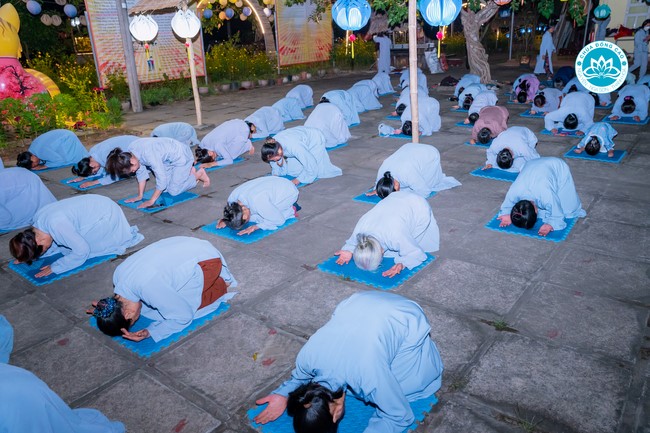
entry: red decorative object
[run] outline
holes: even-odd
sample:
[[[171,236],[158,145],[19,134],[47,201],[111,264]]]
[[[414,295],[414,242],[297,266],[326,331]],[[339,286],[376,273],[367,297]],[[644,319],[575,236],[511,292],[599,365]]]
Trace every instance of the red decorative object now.
[[[442,40],[444,38],[444,34],[442,32],[438,32],[437,31],[436,36],[438,40]]]
[[[356,38],[355,34],[351,33],[353,34],[350,34],[349,39],[352,43],[353,42],[357,39]]]
[[[621,25],[620,24],[618,31],[614,36],[615,40],[617,40],[622,37],[634,36],[633,35],[633,29],[630,29]]]

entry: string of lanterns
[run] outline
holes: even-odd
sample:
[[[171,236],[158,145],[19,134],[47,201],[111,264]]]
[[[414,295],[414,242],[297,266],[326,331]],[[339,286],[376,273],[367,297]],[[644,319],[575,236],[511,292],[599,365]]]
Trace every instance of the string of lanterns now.
[[[56,4],[63,7],[63,11],[66,16],[71,19],[71,25],[75,26],[82,25],[87,25],[86,17],[83,15],[77,17],[78,13],[77,7],[72,4],[67,3],[67,0],[56,0]],[[40,20],[43,24],[48,26],[51,25],[58,26],[62,24],[63,22],[60,16],[56,14],[42,14]],[[35,0],[28,0],[26,3],[26,9],[33,15],[39,15],[42,11],[42,4]]]
[[[216,3],[223,9],[216,14],[216,11],[210,6],[203,9],[202,15],[204,19],[208,20],[212,19],[215,14],[218,19],[222,21],[227,21],[233,19],[237,13],[233,7],[229,6],[229,3],[233,4],[236,8],[241,8],[241,13],[238,14],[241,21],[245,21],[253,14],[253,10],[248,6],[244,6],[243,0],[209,0],[205,2],[211,5]],[[274,21],[272,9],[274,6],[274,0],[262,0],[265,6],[263,10],[264,15],[268,18],[270,22]]]

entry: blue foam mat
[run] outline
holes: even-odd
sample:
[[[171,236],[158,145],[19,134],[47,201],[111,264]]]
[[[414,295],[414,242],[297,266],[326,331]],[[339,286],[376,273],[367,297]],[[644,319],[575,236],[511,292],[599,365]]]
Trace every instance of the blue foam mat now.
[[[506,227],[499,227],[500,222],[497,218],[498,214],[484,226],[487,228],[496,231],[516,235],[554,242],[559,242],[564,241],[575,224],[577,218],[564,219],[567,225],[565,229],[558,231],[551,231],[546,237],[538,235],[539,228],[543,225],[543,221],[539,218],[534,226],[534,227],[529,230],[517,227],[512,224]]]
[[[584,136],[576,134],[580,131],[574,130],[576,131],[567,131],[561,128],[559,128],[557,134],[553,134],[550,130],[544,129],[540,132],[540,134],[545,135],[547,135],[559,137],[570,137],[581,138]]]
[[[350,125],[347,126],[350,128],[355,127],[360,125],[360,122],[356,122],[358,123],[354,123]]]
[[[354,201],[375,204],[379,203],[381,200],[378,195],[367,196],[365,193],[363,193],[353,198]],[[433,191],[427,198],[430,198],[436,195],[437,191]]]
[[[196,194],[186,191],[176,196],[172,196],[167,193],[163,192],[154,205],[148,208],[138,208],[138,205],[147,200],[152,196],[154,190],[150,190],[145,192],[141,201],[130,203],[126,203],[125,200],[134,196],[119,200],[117,204],[133,209],[147,213],[153,213],[158,212],[196,198],[200,196]]]
[[[259,229],[247,235],[237,235],[238,232],[254,224],[252,223],[248,223],[238,230],[234,230],[227,227],[217,230],[216,225],[218,221],[214,221],[202,227],[201,230],[211,234],[246,244],[251,244],[267,237],[297,222],[298,218],[292,218],[288,220],[281,226],[274,230],[265,230]]]
[[[373,406],[369,405],[349,394],[345,400],[345,413],[338,427],[338,433],[359,433],[365,430],[371,417],[375,414],[376,410]],[[266,405],[261,405],[248,410],[247,415],[251,426],[255,429],[263,433],[294,433],[293,424],[293,418],[288,416],[286,411],[277,419],[270,423],[263,425],[255,423],[253,419],[266,408]],[[415,430],[420,422],[424,420],[426,414],[430,412],[434,406],[438,401],[434,394],[432,396],[412,402],[409,402],[415,418],[414,423],[408,427],[407,432],[411,432]]]
[[[468,111],[468,110],[461,108],[457,108],[455,109],[453,108],[449,111],[456,112],[467,113]]]
[[[491,139],[488,143],[484,144],[481,143],[477,141],[475,144],[471,144],[470,141],[463,142],[465,143],[463,144],[474,147],[489,148],[492,142],[492,140]]]
[[[64,166],[53,167],[49,167],[45,169],[37,170],[31,170],[35,173],[39,173],[46,172],[54,170],[62,169],[63,168],[67,168],[71,167],[75,165],[73,162],[72,164],[62,165]]]
[[[622,117],[616,120],[610,120],[608,115],[602,121],[612,124],[616,124],[637,125],[646,125],[650,121],[650,117],[646,117],[645,119],[640,122],[638,122],[634,121],[632,117]]]
[[[595,155],[588,155],[584,150],[582,153],[578,154],[575,153],[576,146],[573,146],[568,152],[564,154],[564,157],[594,161],[612,163],[620,163],[623,158],[627,152],[622,150],[614,150],[614,156],[610,158],[607,155],[607,153],[599,153]]]
[[[468,128],[473,128],[473,124],[470,123],[466,124],[462,121],[455,123],[455,126],[459,127]]]
[[[287,175],[281,175],[283,176],[278,176],[292,181],[293,179],[294,181],[295,177]],[[297,188],[300,188],[305,186],[309,184],[302,183],[302,182],[295,186],[297,186]],[[313,181],[315,182],[319,179],[317,179]],[[270,176],[273,174],[267,174]]]
[[[521,103],[515,100],[508,99],[507,104],[523,106],[528,105],[530,105],[531,102],[526,101],[528,102]]]
[[[469,173],[474,176],[491,179],[509,182],[514,182],[518,175],[518,173],[514,172],[510,172],[499,169],[492,168],[484,170],[480,167]]]
[[[61,180],[60,183],[64,185],[72,188],[79,191],[87,191],[102,187],[107,185],[97,184],[87,188],[81,188],[80,185],[85,182],[90,181],[96,180],[101,178],[104,176],[90,176],[85,178],[81,181],[72,183],[68,183],[69,180],[77,178],[79,176],[72,176]],[[116,183],[127,179],[129,178],[124,178],[119,180],[113,183]]]
[[[346,143],[341,143],[335,146],[327,148],[326,151],[329,152],[338,149],[348,146],[348,145],[347,141]]]
[[[385,135],[380,135],[380,137],[385,137],[397,139],[403,139],[412,140],[412,136],[410,136],[403,134],[399,133],[401,134],[394,134],[383,136]]]
[[[386,119],[393,120],[400,120],[401,118],[402,117],[398,116],[389,115],[385,117]]]
[[[544,118],[544,113],[540,111],[537,111],[535,115],[531,114],[531,110],[529,109],[519,114],[519,116],[529,118]]]
[[[205,169],[206,172],[211,172],[220,169],[224,168],[241,163],[242,163],[246,160],[244,158],[240,156],[233,160],[233,163],[229,165],[221,166],[215,166]],[[201,164],[196,164],[195,167],[198,171],[200,165]]]
[[[193,320],[190,325],[183,330],[172,335],[156,343],[151,337],[138,342],[131,341],[119,336],[111,338],[119,344],[132,352],[141,357],[148,358],[152,355],[160,351],[183,338],[206,324],[229,309],[231,305],[223,301],[216,310],[200,318]],[[129,332],[135,332],[144,329],[150,325],[153,321],[143,316],[141,316],[130,329]],[[91,316],[89,322],[93,328],[97,329],[97,325],[95,317]]]
[[[611,110],[613,108],[614,104],[612,103],[609,104],[604,106],[600,105],[596,105],[595,108],[596,109],[607,110]]]
[[[336,264],[337,256],[330,257],[317,266],[321,271],[335,275],[384,290],[390,290],[402,284],[434,260],[435,256],[427,253],[427,259],[417,267],[410,270],[405,268],[398,274],[392,278],[382,276],[382,272],[388,270],[395,264],[393,258],[388,258],[384,257],[378,269],[374,271],[367,271],[359,269],[354,263],[353,258],[348,264],[342,265]]]
[[[25,263],[15,264],[12,260],[9,264],[9,268],[27,280],[33,285],[38,286],[43,286],[90,268],[117,257],[117,255],[109,255],[90,258],[80,266],[74,269],[58,274],[51,274],[47,276],[39,278],[34,277],[42,267],[50,265],[64,255],[61,254],[56,254],[44,258],[40,258],[32,262],[32,266]]]

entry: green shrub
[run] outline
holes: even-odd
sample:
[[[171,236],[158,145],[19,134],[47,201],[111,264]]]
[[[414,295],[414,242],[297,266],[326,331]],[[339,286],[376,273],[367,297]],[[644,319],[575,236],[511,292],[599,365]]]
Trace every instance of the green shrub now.
[[[141,92],[142,103],[145,105],[154,106],[175,101],[174,100],[174,94],[171,88],[165,87],[153,87],[155,88],[143,89]]]
[[[456,34],[446,37],[442,40],[444,47],[441,51],[447,55],[455,55],[464,56],[466,48],[466,41],[464,35],[461,33],[456,33]]]
[[[274,69],[275,65],[270,61],[264,52],[255,51],[248,47],[244,47],[237,45],[239,39],[237,34],[236,36],[213,47],[206,56],[206,65],[210,79],[214,82],[223,82],[247,80],[268,77],[274,74]]]
[[[56,82],[57,78],[56,69],[57,68],[53,57],[48,53],[44,54],[38,53],[31,58],[27,60],[27,66],[32,69],[36,70],[46,75],[50,78]]]
[[[354,42],[354,58],[352,58],[352,47],[348,45],[346,54],[346,45],[344,40],[340,39],[335,42],[332,48],[332,57],[337,67],[349,68],[360,67],[366,67],[372,65],[376,59],[375,43],[372,41],[365,41],[358,37]]]
[[[130,90],[123,70],[115,68],[106,73],[108,89],[107,89],[111,96],[116,98],[120,101],[127,101],[130,97]]]

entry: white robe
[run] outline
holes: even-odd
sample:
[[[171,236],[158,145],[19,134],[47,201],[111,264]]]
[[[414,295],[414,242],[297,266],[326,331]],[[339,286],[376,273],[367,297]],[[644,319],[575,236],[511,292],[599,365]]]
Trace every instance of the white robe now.
[[[454,96],[459,97],[460,93],[462,93],[460,89],[463,89],[473,84],[480,84],[480,76],[473,74],[464,74],[461,78],[456,85],[454,92]]]
[[[474,99],[481,92],[489,90],[484,84],[472,84],[466,87],[463,91],[459,96],[458,103],[462,108],[465,98],[470,94]]]
[[[476,113],[480,113],[481,109],[487,106],[495,106],[497,102],[497,96],[495,92],[491,90],[480,91],[475,97],[468,111],[468,114]]]
[[[378,72],[372,79],[375,83],[377,87],[379,95],[389,94],[395,92],[391,82],[390,77],[387,72]]]
[[[390,171],[393,178],[399,182],[401,191],[409,191],[427,199],[432,192],[445,190],[462,185],[455,178],[445,175],[441,168],[439,151],[432,145],[416,143],[407,143],[402,146],[385,160],[378,169],[375,184],[383,177],[385,172]]]
[[[404,104],[407,110],[409,109],[411,100],[410,95],[410,89],[407,85],[401,92],[399,97],[396,103],[395,107],[399,107],[399,105]],[[429,97],[428,93],[422,89],[418,87],[418,99],[423,99]]]
[[[279,100],[271,106],[275,108],[281,113],[282,118],[284,122],[291,122],[289,121],[304,119],[305,117],[302,112],[300,100],[290,97],[286,97]]]
[[[376,87],[373,88],[365,83],[357,83],[346,91],[355,98],[355,105],[358,112],[363,112],[367,110],[374,110],[382,108],[382,105],[377,98],[376,93]]]
[[[281,226],[289,219],[295,217],[295,212],[293,205],[298,201],[299,193],[298,189],[290,180],[275,176],[263,176],[246,182],[234,189],[228,197],[228,203],[239,202],[250,210],[250,222],[255,223],[261,230],[274,230]]]
[[[583,148],[594,136],[598,138],[600,143],[600,148],[599,152],[605,153],[613,149],[615,145],[612,139],[618,134],[611,124],[604,122],[596,122],[585,133],[585,135],[576,147],[579,148]]]
[[[254,138],[266,138],[266,137],[277,133],[284,129],[284,124],[281,113],[275,107],[267,106],[263,106],[247,117],[246,117],[245,121],[249,122],[255,125],[257,131],[251,136]]]
[[[286,97],[291,97],[296,99],[300,101],[300,105],[301,109],[304,109],[313,106],[313,92],[312,88],[308,85],[300,84],[295,87],[287,92]]]
[[[214,151],[223,159],[217,161],[217,166],[231,165],[237,157],[247,152],[253,147],[249,137],[250,133],[250,129],[246,122],[240,119],[232,119],[221,124],[214,129],[203,138],[199,147]]]
[[[304,126],[316,128],[322,132],[326,140],[325,145],[327,148],[334,147],[340,144],[346,143],[350,139],[351,135],[343,114],[337,106],[331,103],[319,103],[313,110],[305,122]]]
[[[375,35],[372,40],[378,44],[379,44],[379,53],[377,63],[377,68],[379,73],[390,73],[390,66],[391,62],[390,53],[392,42],[388,37]]]
[[[554,88],[548,87],[537,92],[538,95],[544,95],[545,99],[545,104],[541,107],[536,107],[533,101],[531,107],[531,111],[546,113],[556,110],[559,108],[562,95],[562,91],[558,89]]]
[[[0,171],[0,231],[13,230],[31,225],[38,210],[49,204],[58,201],[43,183],[39,176],[29,170],[19,167],[6,168]]]
[[[346,90],[331,90],[323,94],[323,97],[327,98],[331,103],[336,105],[342,112],[346,120],[348,126],[356,125],[360,123],[360,119],[358,115],[353,97]]]
[[[549,132],[553,129],[564,129],[563,123],[567,115],[574,114],[578,117],[578,125],[576,130],[585,132],[593,123],[595,104],[593,97],[589,93],[581,92],[573,92],[566,95],[561,102],[560,108],[545,115],[544,120],[545,127]]]
[[[492,142],[486,152],[487,159],[485,165],[490,165],[495,169],[518,173],[529,160],[541,158],[535,148],[538,141],[537,137],[529,128],[520,126],[512,126],[497,136]],[[509,149],[513,157],[513,163],[511,167],[504,170],[499,167],[496,160],[498,153],[504,149]]]
[[[632,117],[637,116],[644,120],[648,117],[648,103],[650,100],[650,88],[643,84],[636,84],[634,85],[627,85],[619,91],[618,97],[612,109],[611,115],[615,115],[621,117]],[[626,97],[630,97],[634,100],[636,108],[632,113],[626,114],[621,111],[621,107]]]
[[[378,203],[369,211],[360,218],[354,229],[352,235],[341,249],[345,251],[353,252],[357,244],[357,234],[365,234],[374,237],[381,245],[384,251],[384,257],[394,258],[395,264],[401,264],[408,269],[412,269],[420,265],[427,257],[427,253],[438,251],[440,238],[438,225],[434,217],[430,206],[426,199],[416,194],[406,191],[397,191],[392,193]]]
[[[199,142],[196,131],[191,124],[184,122],[170,122],[172,123],[167,123],[157,126],[150,134],[151,137],[165,137],[172,138],[191,146],[199,144]]]
[[[419,130],[423,136],[428,136],[440,130],[441,126],[441,118],[439,113],[440,105],[438,101],[434,98],[426,96],[427,97],[418,98],[418,114]],[[402,126],[407,121],[412,120],[411,111],[408,107],[401,115]]]
[[[551,74],[554,72],[552,62],[552,55],[556,50],[553,41],[553,34],[547,30],[544,34],[540,46],[540,55],[546,55],[548,59],[549,70]],[[537,64],[534,73],[537,74],[545,74],[544,63],[543,61]]]

